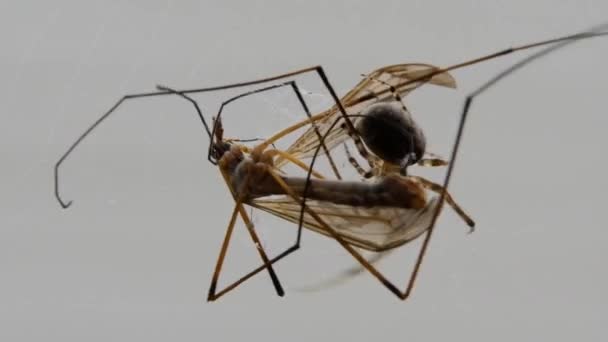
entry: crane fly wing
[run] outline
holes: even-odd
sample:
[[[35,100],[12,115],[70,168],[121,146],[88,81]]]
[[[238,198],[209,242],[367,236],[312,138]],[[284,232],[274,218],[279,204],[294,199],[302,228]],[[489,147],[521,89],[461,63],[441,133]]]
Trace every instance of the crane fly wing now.
[[[426,231],[430,226],[431,221],[438,204],[438,197],[433,197],[424,208],[419,210],[390,207],[358,207],[335,204],[327,201],[307,200],[307,206],[318,214],[329,226],[333,228],[350,244],[371,251],[383,251],[400,246],[416,238]],[[301,204],[286,196],[277,196],[255,199],[249,203],[254,207],[296,224],[300,223]],[[305,213],[303,219],[303,226],[308,229],[324,235],[331,236],[311,215]]]
[[[368,75],[354,88],[345,95],[342,100],[347,107],[354,106],[366,101],[370,97],[379,101],[391,99],[392,95],[390,91],[390,86],[393,86],[398,93],[404,98],[409,92],[426,83],[452,88],[456,88],[456,81],[450,74],[446,72],[438,74],[426,79],[424,77],[440,69],[436,66],[425,64],[398,64],[384,67],[374,71]],[[403,83],[418,79],[418,81],[403,85]]]
[[[376,70],[369,74],[340,100],[348,114],[358,114],[365,108],[374,103],[394,99],[390,87],[394,87],[401,97],[405,97],[411,91],[425,84],[432,84],[455,89],[456,85],[455,79],[447,72],[440,73],[428,78],[424,77],[438,70],[437,66],[415,63],[417,64],[400,64],[387,66]],[[319,138],[313,127],[309,127],[286,151],[298,158],[310,158],[319,144]],[[342,115],[335,105],[321,114],[323,118],[316,122],[316,126],[323,135],[331,124]],[[337,124],[328,135],[324,142],[329,151],[342,142],[348,137],[348,131]],[[280,167],[286,161],[282,159],[278,159],[276,165]],[[355,123],[359,118],[354,117],[350,119]],[[402,84],[412,80],[420,80],[407,84]]]

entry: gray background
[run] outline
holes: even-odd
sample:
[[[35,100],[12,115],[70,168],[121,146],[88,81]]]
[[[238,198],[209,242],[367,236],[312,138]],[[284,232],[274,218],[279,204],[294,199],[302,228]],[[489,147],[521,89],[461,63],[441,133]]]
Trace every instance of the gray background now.
[[[397,339],[402,340],[603,340],[608,316],[605,189],[606,70],[608,41],[602,38],[579,43],[535,63],[484,95],[474,106],[451,191],[478,222],[478,231],[468,236],[457,216],[447,209],[442,216],[412,299],[401,303],[368,274],[320,292],[305,293],[298,290],[354,263],[334,242],[305,233],[304,249],[275,267],[288,293],[283,299],[276,296],[264,273],[214,304],[204,300],[232,203],[217,171],[202,155],[207,142],[188,106],[176,99],[127,105],[63,165],[64,197],[76,200],[72,209],[63,212],[52,196],[52,165],[77,135],[124,93],[151,90],[157,82],[183,88],[221,84],[271,75],[321,63],[342,95],[360,79],[359,74],[383,65],[404,62],[426,62],[445,66],[513,45],[575,32],[608,19],[607,1],[471,1],[449,4],[415,1],[371,2],[262,1],[258,2],[166,1],[56,1],[3,1],[0,5],[0,76],[0,153],[2,164],[0,187],[0,337],[2,341],[84,341],[251,340],[289,341]],[[433,149],[446,155],[464,95],[521,55],[454,72],[460,87],[456,91],[428,88],[408,97],[415,116],[424,118]],[[259,262],[241,228],[229,256],[224,283]],[[266,244],[274,252],[291,241],[291,225],[256,214]],[[387,260],[383,269],[400,284],[404,283],[410,249],[406,247]],[[253,110],[238,115],[241,124],[279,129],[285,125],[258,119]]]

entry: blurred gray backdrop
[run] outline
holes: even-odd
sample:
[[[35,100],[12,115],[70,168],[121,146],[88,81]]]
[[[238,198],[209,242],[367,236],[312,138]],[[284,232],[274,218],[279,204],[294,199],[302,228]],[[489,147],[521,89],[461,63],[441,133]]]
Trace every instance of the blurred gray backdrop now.
[[[206,292],[233,203],[216,169],[205,160],[206,140],[190,106],[175,98],[127,103],[68,159],[62,169],[62,194],[75,205],[63,211],[53,198],[53,165],[75,138],[123,94],[152,90],[159,83],[183,89],[243,81],[322,63],[340,95],[360,80],[360,74],[388,64],[418,61],[446,66],[507,47],[579,31],[608,19],[607,1],[473,1],[453,2],[407,1],[55,1],[0,2],[0,153],[3,168],[0,179],[0,339],[6,341],[230,341],[260,339],[271,341],[465,340],[470,341],[602,340],[608,320],[607,223],[605,203],[606,182],[606,86],[608,38],[579,42],[518,72],[480,98],[472,109],[451,191],[479,224],[473,235],[447,207],[440,220],[412,298],[401,303],[368,274],[314,294],[298,290],[355,264],[334,242],[305,232],[302,250],[275,266],[288,294],[278,299],[266,274],[262,273],[216,303],[206,303]],[[424,122],[432,149],[447,156],[463,99],[469,91],[528,52],[454,72],[460,87],[455,90],[427,87],[406,98],[414,116]],[[228,255],[223,285],[260,262],[243,229],[239,229]],[[292,242],[293,225],[258,214],[253,214],[265,244],[274,253]],[[232,129],[254,126],[276,131],[295,120],[277,111],[278,121],[258,116],[254,105],[233,115]],[[404,284],[413,252],[406,246],[380,265],[399,284]]]

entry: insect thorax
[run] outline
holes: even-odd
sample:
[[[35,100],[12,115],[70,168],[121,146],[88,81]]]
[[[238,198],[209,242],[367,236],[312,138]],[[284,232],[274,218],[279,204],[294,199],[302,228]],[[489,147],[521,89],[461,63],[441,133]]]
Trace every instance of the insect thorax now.
[[[273,162],[271,157],[264,153],[259,153],[255,152],[250,154],[245,154],[239,145],[232,145],[229,151],[225,152],[220,160],[219,165],[225,175],[227,176],[236,196],[240,197],[244,200],[272,194],[279,194],[284,192],[276,181],[272,177],[269,172]]]

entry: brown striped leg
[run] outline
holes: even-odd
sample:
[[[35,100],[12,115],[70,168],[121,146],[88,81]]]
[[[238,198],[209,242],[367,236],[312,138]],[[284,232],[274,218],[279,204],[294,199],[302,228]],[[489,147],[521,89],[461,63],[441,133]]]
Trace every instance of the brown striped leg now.
[[[435,167],[446,166],[450,163],[442,159],[436,158],[422,158],[424,159],[420,159],[417,163],[418,166],[427,167]]]
[[[236,204],[220,251],[210,287],[208,295],[208,301],[214,301],[237,287],[244,282],[263,270],[268,268],[273,264],[295,251],[299,249],[299,245],[295,244],[288,248],[284,251],[243,276],[234,282],[226,286],[221,290],[217,291],[217,285],[229,243],[234,227],[237,215],[245,210],[239,208]],[[247,218],[247,222],[252,227],[251,221]]]
[[[346,154],[349,162],[353,167],[362,177],[367,178],[371,178],[373,175],[373,170],[374,169],[367,171],[360,166],[360,165],[351,153],[346,144],[343,144],[345,151]]]

